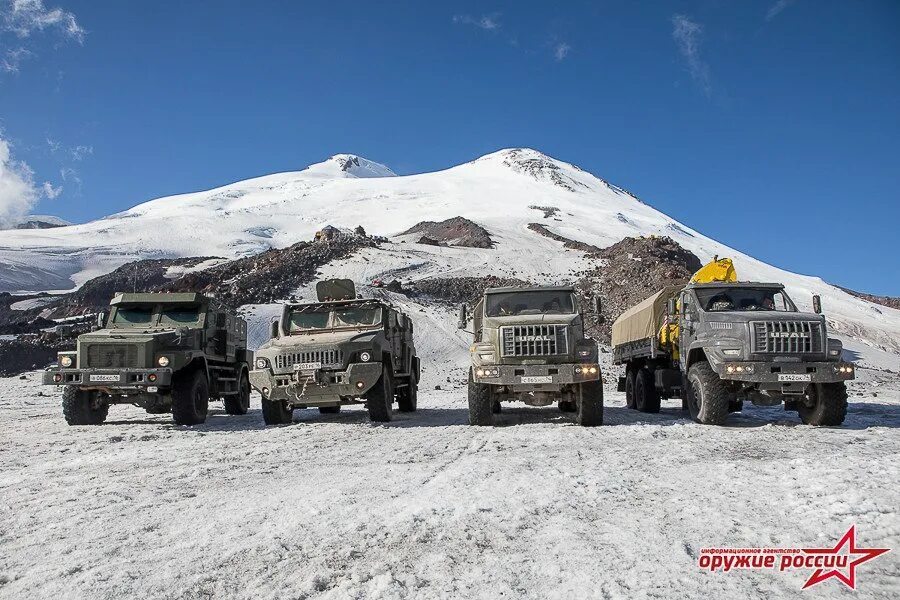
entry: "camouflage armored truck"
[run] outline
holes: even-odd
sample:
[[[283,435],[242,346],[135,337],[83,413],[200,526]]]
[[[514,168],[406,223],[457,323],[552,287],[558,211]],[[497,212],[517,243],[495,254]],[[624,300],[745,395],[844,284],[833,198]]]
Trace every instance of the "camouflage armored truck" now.
[[[342,405],[365,403],[371,420],[377,422],[391,421],[395,397],[401,413],[416,411],[420,364],[413,341],[413,323],[406,315],[381,300],[357,298],[354,283],[349,280],[329,280],[317,283],[317,302],[286,304],[279,320],[272,323],[271,339],[260,347],[256,354],[255,367],[250,374],[251,385],[262,395],[262,406],[265,423],[271,425],[291,423],[293,409],[317,407],[321,413],[338,413]]]
[[[238,415],[247,413],[250,397],[249,368],[252,363],[252,353],[246,349],[247,329],[245,321],[211,299],[195,293],[119,293],[111,300],[109,315],[101,314],[98,320],[98,330],[78,336],[76,351],[59,353],[57,364],[43,373],[43,384],[63,386],[63,414],[70,425],[98,424],[104,422],[111,404],[138,404],[151,414],[172,412],[174,423],[185,425],[201,424],[206,420],[210,399],[221,399],[228,414]]]
[[[584,426],[601,425],[603,420],[603,391],[596,342],[584,335],[584,320],[579,311],[573,286],[557,287],[520,287],[488,288],[474,307],[473,322],[474,342],[470,349],[471,362],[468,385],[469,423],[473,425],[493,425],[493,415],[501,411],[501,402],[519,400],[531,406],[547,406],[556,401],[563,412],[575,413],[577,423]],[[465,329],[468,323],[466,304],[460,307],[459,329]]]
[[[626,392],[626,406],[645,412],[659,412],[661,398],[681,398],[692,419],[703,424],[723,424],[729,413],[740,411],[744,400],[763,406],[784,404],[785,410],[797,411],[803,423],[814,425],[839,425],[844,421],[847,409],[846,381],[854,378],[854,365],[841,360],[842,345],[839,340],[829,339],[819,299],[813,298],[815,314],[799,312],[781,284],[731,281],[713,281],[669,286],[623,313],[613,325],[614,364],[625,365],[625,376],[619,379],[619,389]]]

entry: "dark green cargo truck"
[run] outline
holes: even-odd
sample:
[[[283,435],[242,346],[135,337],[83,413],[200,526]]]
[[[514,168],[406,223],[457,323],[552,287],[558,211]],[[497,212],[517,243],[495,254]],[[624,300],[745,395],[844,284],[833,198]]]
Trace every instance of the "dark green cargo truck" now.
[[[63,413],[69,425],[99,424],[105,421],[111,404],[129,404],[141,406],[152,414],[171,412],[176,424],[193,425],[205,422],[210,400],[221,400],[227,413],[237,415],[247,413],[250,397],[249,368],[252,363],[252,353],[247,350],[247,326],[244,320],[212,299],[196,293],[119,293],[111,300],[109,315],[99,315],[98,330],[78,336],[76,351],[59,353],[57,364],[44,371],[42,383],[63,387]]]

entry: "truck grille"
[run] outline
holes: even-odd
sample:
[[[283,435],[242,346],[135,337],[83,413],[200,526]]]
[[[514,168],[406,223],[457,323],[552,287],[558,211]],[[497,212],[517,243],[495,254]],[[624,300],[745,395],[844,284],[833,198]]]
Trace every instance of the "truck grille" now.
[[[753,333],[753,343],[752,352],[757,353],[785,354],[824,353],[823,332],[821,323],[813,321],[758,321],[752,323]]]
[[[275,357],[275,367],[280,370],[291,369],[294,364],[307,363],[321,363],[323,367],[338,367],[343,365],[343,353],[340,349],[322,349],[283,354]]]
[[[92,368],[119,368],[138,367],[138,349],[136,345],[122,344],[93,344],[88,346],[87,351],[87,367]]]
[[[566,325],[528,325],[526,326],[509,326],[501,327],[502,356],[507,357],[566,355],[568,351],[567,345]]]

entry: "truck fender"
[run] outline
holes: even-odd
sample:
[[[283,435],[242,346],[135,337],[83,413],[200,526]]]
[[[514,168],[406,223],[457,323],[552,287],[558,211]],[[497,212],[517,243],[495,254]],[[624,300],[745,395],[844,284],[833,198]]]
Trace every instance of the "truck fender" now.
[[[707,357],[703,348],[704,347],[695,347],[690,349],[688,356],[688,359],[686,363],[685,374],[689,370],[692,365],[698,362],[707,361]]]

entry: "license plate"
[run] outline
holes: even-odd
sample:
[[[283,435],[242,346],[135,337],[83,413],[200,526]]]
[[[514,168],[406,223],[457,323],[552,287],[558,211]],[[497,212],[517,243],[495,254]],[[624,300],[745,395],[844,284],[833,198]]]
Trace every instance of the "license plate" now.
[[[533,384],[552,383],[553,381],[552,376],[525,376],[521,377],[521,383],[526,384]]]
[[[781,382],[811,382],[811,374],[780,374],[777,379]]]
[[[308,362],[306,363],[300,363],[295,365],[295,370],[302,371],[312,371],[317,370],[322,368],[322,362]]]
[[[94,382],[117,382],[120,380],[120,376],[117,374],[95,374],[89,376],[89,381]]]

